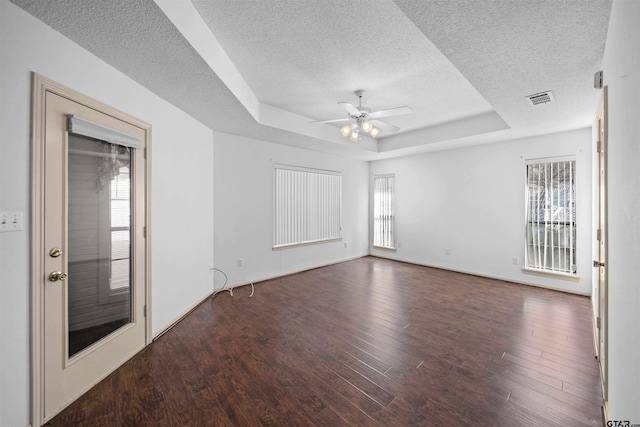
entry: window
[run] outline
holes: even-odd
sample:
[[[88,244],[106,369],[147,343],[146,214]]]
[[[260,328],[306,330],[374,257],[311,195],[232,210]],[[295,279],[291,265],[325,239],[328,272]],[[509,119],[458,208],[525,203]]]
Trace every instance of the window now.
[[[395,175],[374,176],[373,229],[373,246],[392,249],[395,249],[394,223],[395,215],[394,211],[395,197]]]
[[[535,161],[527,162],[527,189],[526,262],[527,268],[563,273],[576,274],[576,233],[575,160],[560,160],[554,161]]]
[[[128,167],[121,167],[117,176],[113,178],[110,184],[110,221],[111,247],[110,276],[109,287],[111,292],[126,291],[129,287],[130,276],[129,272],[130,268],[130,176]]]
[[[127,304],[116,304],[129,310],[132,283],[132,237],[131,222],[132,218],[141,219],[144,214],[141,210],[137,216],[133,210],[132,197],[133,184],[132,175],[133,149],[143,149],[143,142],[139,135],[126,133],[75,115],[67,115],[67,128],[70,135],[74,135],[70,140],[70,159],[74,159],[78,163],[79,176],[84,178],[77,181],[93,182],[95,189],[91,192],[92,196],[84,195],[86,200],[79,200],[76,225],[86,227],[92,220],[91,238],[84,241],[80,238],[78,244],[85,257],[93,256],[98,263],[97,276],[94,281],[98,286],[98,304],[109,304],[127,301]],[[114,316],[118,314],[111,306],[102,311],[108,315]],[[87,245],[95,249],[91,255],[87,251]],[[88,207],[86,201],[91,201],[96,205]],[[84,156],[85,160],[81,161],[76,155]],[[92,164],[85,165],[89,158]]]
[[[96,181],[100,203],[99,248],[99,304],[107,304],[128,300],[131,282],[131,190],[132,186],[131,177],[131,150],[127,147],[101,142],[100,153],[97,170],[99,175]]]
[[[327,171],[289,166],[279,165],[275,167],[274,190],[274,248],[332,240],[341,238],[341,215],[342,177],[340,172]]]

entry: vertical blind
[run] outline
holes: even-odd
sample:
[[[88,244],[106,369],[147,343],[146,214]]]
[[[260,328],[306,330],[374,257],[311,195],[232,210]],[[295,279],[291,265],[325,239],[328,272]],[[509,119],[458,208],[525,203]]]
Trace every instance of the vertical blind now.
[[[395,248],[394,237],[394,217],[395,181],[395,176],[378,176],[374,178],[374,206],[373,245],[378,247]]]
[[[342,178],[340,173],[329,172],[290,167],[278,166],[275,168],[274,191],[274,248],[339,238],[341,237],[341,212]]]
[[[560,161],[527,164],[527,267],[532,268],[572,274],[576,274],[576,225],[575,160]]]

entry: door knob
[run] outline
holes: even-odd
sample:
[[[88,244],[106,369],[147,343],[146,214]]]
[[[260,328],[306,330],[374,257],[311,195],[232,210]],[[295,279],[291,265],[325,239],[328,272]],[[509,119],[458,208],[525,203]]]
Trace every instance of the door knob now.
[[[67,279],[67,274],[63,272],[59,271],[54,271],[50,273],[48,277],[51,282],[59,281],[63,281]]]
[[[604,267],[605,265],[605,264],[596,260],[593,261],[593,266],[596,267]]]

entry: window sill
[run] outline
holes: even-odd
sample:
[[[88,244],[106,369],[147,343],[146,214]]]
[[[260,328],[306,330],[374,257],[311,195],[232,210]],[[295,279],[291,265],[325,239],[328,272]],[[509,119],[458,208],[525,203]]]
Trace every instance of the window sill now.
[[[522,271],[527,274],[542,276],[557,279],[578,282],[580,281],[580,277],[575,274],[564,273],[538,269],[528,268],[522,268]]]
[[[372,245],[372,248],[377,249],[379,249],[389,251],[396,251],[396,248],[394,247],[388,247]]]
[[[337,237],[335,238],[331,238],[311,241],[296,243],[280,245],[272,246],[272,250],[276,251],[277,250],[299,247],[325,243],[341,241],[343,237]]]

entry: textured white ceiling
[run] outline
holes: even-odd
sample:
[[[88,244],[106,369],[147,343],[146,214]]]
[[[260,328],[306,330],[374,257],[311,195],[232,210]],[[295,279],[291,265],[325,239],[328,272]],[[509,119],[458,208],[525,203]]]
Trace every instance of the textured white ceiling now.
[[[65,0],[11,0],[17,5],[213,129],[274,142],[369,159],[496,141],[589,126],[592,118],[595,95],[591,77],[600,67],[610,10],[610,0],[372,0],[277,1],[237,0]],[[363,141],[353,144],[336,137],[331,125],[307,125],[309,121],[343,116],[337,101],[356,102],[353,90],[366,89],[364,104],[375,110],[410,104],[415,114],[387,120],[404,130],[377,142]],[[192,38],[190,25],[178,24],[173,16],[157,5],[164,3],[199,15],[207,34]],[[234,78],[230,80],[222,66],[201,47],[218,44],[230,60]],[[557,101],[535,108],[526,104],[525,95],[552,89]],[[238,81],[244,90],[239,97]],[[257,108],[246,99],[255,99]]]
[[[600,67],[608,25],[611,0],[534,0],[530,1],[512,0],[488,1],[464,0],[437,0],[428,2],[428,8],[422,0],[395,0],[398,5],[424,34],[429,38],[483,96],[513,129],[535,128],[544,133],[587,126],[591,123],[594,108],[593,75]],[[533,108],[525,101],[526,95],[552,90],[556,102]]]
[[[408,130],[492,111],[488,103],[391,0],[326,0],[322,1],[308,0],[277,2],[246,0],[193,0],[192,2],[261,103],[298,113],[315,120],[343,117],[344,113],[337,105],[338,100],[358,103],[353,91],[365,88],[364,105],[376,110],[409,104],[414,110],[413,116],[393,118],[388,121]]]

